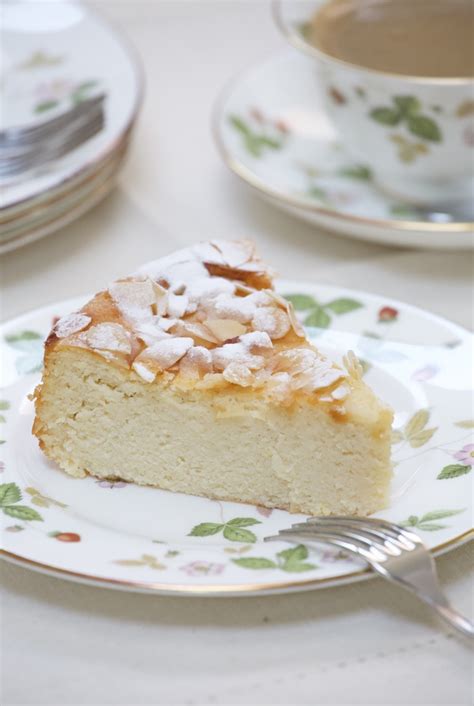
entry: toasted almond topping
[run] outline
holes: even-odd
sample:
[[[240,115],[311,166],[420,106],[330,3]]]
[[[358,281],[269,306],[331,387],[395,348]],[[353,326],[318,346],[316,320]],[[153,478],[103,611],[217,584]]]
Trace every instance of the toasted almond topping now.
[[[196,346],[189,349],[184,357],[180,360],[180,372],[186,377],[199,377],[212,372],[212,355],[209,350],[201,346]]]
[[[357,380],[361,379],[363,375],[363,368],[354,352],[351,350],[343,357],[343,362],[346,369],[350,376]]]
[[[136,358],[136,362],[143,363],[149,368],[158,372],[166,370],[179,361],[194,344],[193,338],[176,338],[170,337],[150,346],[140,353]]]
[[[131,335],[122,325],[114,323],[102,323],[91,327],[86,331],[79,334],[77,338],[83,343],[93,349],[100,350],[105,350],[127,354],[131,354]]]
[[[143,363],[137,360],[135,360],[132,365],[132,367],[139,376],[147,382],[150,383],[154,381],[158,372],[152,370]]]
[[[226,344],[221,347],[212,350],[213,361],[214,369],[219,372],[224,370],[230,364],[234,362],[239,362],[246,366],[252,370],[257,370],[264,367],[265,362],[265,358],[261,356],[251,354],[243,344],[239,342],[240,343]]]
[[[188,296],[186,294],[178,295],[171,292],[168,295],[168,301],[167,305],[168,313],[171,317],[177,318],[181,318],[185,315],[189,302]]]
[[[252,353],[259,354],[271,351],[273,348],[273,344],[268,334],[260,331],[254,331],[240,336],[240,342]]]
[[[257,309],[252,320],[252,325],[255,330],[266,332],[272,340],[275,340],[284,337],[290,329],[290,323],[287,313],[279,309],[275,309],[271,307],[262,307]]]
[[[91,323],[91,317],[81,313],[72,313],[61,318],[54,326],[53,330],[57,338],[64,338],[75,333],[77,333],[85,328]]]
[[[219,342],[223,342],[229,339],[240,336],[246,333],[246,327],[242,324],[232,319],[206,319],[204,324],[218,340]]]
[[[244,387],[251,386],[254,381],[254,376],[247,366],[238,362],[232,362],[227,366],[223,372],[223,378],[228,382]]]
[[[183,320],[178,320],[172,326],[171,331],[174,335],[192,337],[196,343],[204,341],[214,344],[218,344],[219,342],[215,335],[205,326],[201,323],[193,321]]]

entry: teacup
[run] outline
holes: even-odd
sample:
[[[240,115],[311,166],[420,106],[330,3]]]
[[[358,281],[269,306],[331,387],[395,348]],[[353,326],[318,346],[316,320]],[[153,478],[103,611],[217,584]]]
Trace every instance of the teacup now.
[[[465,199],[473,196],[474,156],[474,80],[470,78],[433,78],[390,73],[349,63],[326,53],[307,40],[308,24],[322,6],[331,0],[300,1],[296,0],[274,0],[273,7],[276,20],[291,44],[314,58],[324,89],[327,111],[348,149],[371,168],[377,184],[391,194],[406,201],[422,205]]]

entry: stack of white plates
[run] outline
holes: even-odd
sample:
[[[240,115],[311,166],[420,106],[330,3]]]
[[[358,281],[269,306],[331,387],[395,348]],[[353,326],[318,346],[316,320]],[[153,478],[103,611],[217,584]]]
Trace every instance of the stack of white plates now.
[[[134,53],[117,31],[82,5],[71,2],[52,3],[10,2],[3,6],[3,39],[0,72],[0,129],[41,123],[66,111],[81,99],[104,93],[105,126],[98,134],[59,160],[0,184],[0,253],[6,252],[44,236],[69,223],[97,203],[112,189],[130,142],[131,133],[140,106],[143,86],[140,66]]]

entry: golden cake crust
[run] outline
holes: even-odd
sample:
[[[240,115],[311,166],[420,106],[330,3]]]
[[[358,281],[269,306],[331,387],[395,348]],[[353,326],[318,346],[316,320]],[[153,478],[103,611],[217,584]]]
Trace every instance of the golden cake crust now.
[[[234,386],[251,389],[287,406],[302,396],[309,402],[330,405],[335,419],[345,419],[344,400],[360,378],[360,369],[354,357],[347,360],[346,370],[339,367],[316,350],[309,342],[293,311],[291,304],[273,290],[273,272],[260,259],[250,241],[211,241],[178,252],[144,266],[133,275],[113,283],[94,297],[78,312],[65,316],[56,323],[46,342],[45,366],[52,352],[69,347],[78,347],[106,359],[111,364],[128,369],[147,384],[171,384],[184,389],[221,390]]]

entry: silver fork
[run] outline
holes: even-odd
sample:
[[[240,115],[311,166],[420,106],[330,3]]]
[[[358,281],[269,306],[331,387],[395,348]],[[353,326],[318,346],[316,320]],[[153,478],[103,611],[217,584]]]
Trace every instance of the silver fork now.
[[[4,180],[15,176],[62,157],[88,140],[101,131],[104,125],[104,114],[101,112],[89,117],[90,118],[80,124],[76,124],[73,129],[53,140],[52,138],[48,141],[37,146],[27,154],[20,157],[4,160],[0,159],[0,178]]]
[[[264,541],[315,542],[334,545],[362,558],[370,565],[373,570],[388,580],[412,592],[429,605],[449,624],[465,635],[474,638],[474,624],[451,607],[440,586],[433,557],[420,538],[413,532],[403,527],[381,519],[350,517],[313,517],[302,523],[295,524],[290,528],[282,530],[275,536],[266,537]]]
[[[78,118],[98,108],[102,109],[106,95],[102,93],[82,101],[68,110],[48,120],[31,125],[15,126],[0,131],[0,151],[9,148],[15,148],[21,145],[28,145],[36,143],[58,133],[67,127]]]

